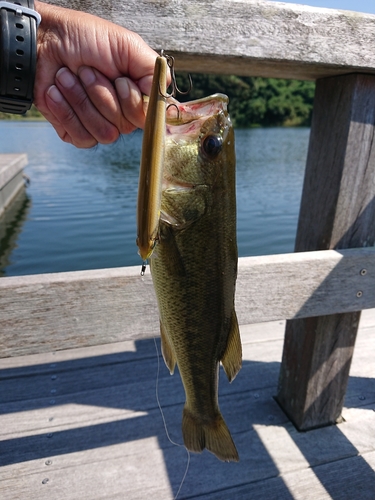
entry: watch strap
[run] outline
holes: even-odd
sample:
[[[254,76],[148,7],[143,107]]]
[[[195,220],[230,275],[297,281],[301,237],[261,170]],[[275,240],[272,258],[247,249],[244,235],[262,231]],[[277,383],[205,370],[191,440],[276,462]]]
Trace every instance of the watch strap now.
[[[30,108],[33,100],[33,91],[36,69],[36,37],[37,27],[40,22],[40,16],[34,9],[34,0],[11,0],[4,2],[0,1],[0,17],[1,23],[0,28],[0,112],[23,114]]]

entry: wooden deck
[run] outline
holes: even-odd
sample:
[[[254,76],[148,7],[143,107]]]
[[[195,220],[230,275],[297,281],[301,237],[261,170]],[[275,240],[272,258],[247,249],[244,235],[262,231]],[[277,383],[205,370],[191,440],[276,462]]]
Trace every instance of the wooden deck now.
[[[23,176],[23,168],[27,163],[27,154],[0,154],[0,216],[2,216],[4,212],[12,202],[19,192],[23,189],[25,184]]]
[[[150,338],[78,349],[0,359],[0,498],[4,500],[25,499],[29,500],[116,499],[174,498],[186,468],[187,454],[184,448],[175,446],[168,441],[158,406],[155,391],[158,364],[154,340]],[[219,461],[207,451],[200,455],[192,454],[188,473],[178,498],[230,499],[373,500],[375,495],[375,309],[363,311],[343,413],[344,421],[338,425],[301,433],[295,429],[273,398],[276,393],[283,345],[284,323],[280,321],[243,326],[241,332],[244,350],[244,365],[236,380],[230,386],[222,373],[220,384],[220,404],[240,453],[240,462],[228,464]],[[171,377],[162,360],[160,364],[159,395],[171,438],[178,443],[182,442],[180,427],[184,394],[178,373]]]

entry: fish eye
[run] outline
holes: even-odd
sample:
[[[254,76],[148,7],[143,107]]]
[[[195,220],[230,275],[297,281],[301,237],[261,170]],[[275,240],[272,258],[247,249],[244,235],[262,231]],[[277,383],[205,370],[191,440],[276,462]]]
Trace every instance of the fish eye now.
[[[210,134],[204,137],[202,141],[202,149],[206,156],[213,158],[217,156],[220,152],[222,148],[222,140],[221,136]]]

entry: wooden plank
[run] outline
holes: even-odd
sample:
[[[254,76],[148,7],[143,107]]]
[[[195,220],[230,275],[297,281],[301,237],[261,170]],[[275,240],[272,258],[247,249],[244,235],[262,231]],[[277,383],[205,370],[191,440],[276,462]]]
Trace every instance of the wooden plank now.
[[[134,413],[134,418],[127,418],[122,406],[123,418],[112,413],[112,418],[101,419],[104,409],[87,406],[84,399],[79,414],[66,405],[55,411],[47,409],[39,420],[32,412],[24,417],[29,417],[29,425],[44,422],[45,434],[37,432],[28,436],[19,433],[12,439],[2,440],[2,480],[0,484],[0,492],[9,491],[17,498],[16,494],[28,482],[30,486],[30,495],[43,494],[41,481],[30,483],[31,476],[46,474],[56,488],[65,488],[77,474],[81,479],[81,488],[87,488],[89,498],[101,498],[92,484],[93,477],[105,478],[109,473],[113,478],[113,485],[109,486],[108,495],[116,490],[120,472],[115,465],[120,461],[123,473],[132,463],[145,464],[138,469],[146,491],[155,483],[147,470],[153,464],[142,460],[144,454],[151,456],[158,450],[163,450],[163,455],[158,455],[159,464],[164,461],[169,472],[171,483],[176,486],[176,477],[182,477],[186,455],[166,440],[163,424],[156,409],[144,414]],[[280,475],[285,478],[291,473],[303,474],[304,470],[353,457],[372,453],[374,449],[375,416],[371,409],[357,410],[347,414],[348,422],[336,427],[320,429],[311,433],[298,433],[278,408],[271,396],[270,391],[248,393],[247,402],[242,394],[234,394],[229,398],[222,398],[222,407],[240,450],[241,461],[235,468],[218,462],[216,458],[206,452],[201,455],[192,455],[192,461],[184,493],[192,496],[206,494],[212,491],[253,483]],[[175,441],[181,442],[179,413],[181,405],[164,407],[169,432]],[[365,482],[370,488],[372,481],[366,483],[374,474],[362,461],[362,475],[367,478]],[[341,476],[341,487],[346,486],[347,476]],[[70,426],[65,421],[66,412],[71,417]],[[206,474],[215,480],[211,482],[204,481]],[[47,460],[52,462],[53,467],[44,467]],[[320,479],[325,476],[318,470],[315,474]],[[52,426],[48,421],[51,415],[55,416]],[[130,484],[128,498],[133,498]],[[67,498],[76,498],[69,492]],[[273,421],[269,419],[270,413],[274,415]],[[125,481],[132,481],[129,474]],[[47,432],[53,434],[48,439]]]
[[[296,251],[322,250],[332,248],[345,248],[374,246],[375,240],[375,77],[368,75],[347,75],[318,81],[317,86],[312,127],[296,242]],[[299,429],[304,430],[333,423],[340,418],[360,315],[360,313],[338,314],[332,308],[330,315],[287,321],[285,344],[277,399]]]
[[[3,369],[0,373],[0,440],[7,436],[21,436],[44,433],[48,416],[58,416],[48,427],[58,431],[77,424],[82,426],[86,420],[83,416],[90,406],[97,422],[125,416],[131,408],[142,412],[157,408],[155,389],[157,361],[153,339],[138,341],[136,349],[126,349],[125,343],[120,343],[121,352],[113,353],[113,345],[102,346],[101,356],[97,347],[80,349],[81,356],[77,358],[75,350],[57,352],[53,357],[55,362],[50,364],[50,357],[45,354],[31,357],[34,361],[34,366]],[[220,380],[220,398],[239,394],[245,405],[251,400],[262,399],[263,390],[271,390],[267,397],[274,395],[282,351],[282,338],[279,334],[279,325],[268,323],[255,326],[260,330],[275,330],[274,339],[262,340],[268,335],[256,335],[255,343],[250,341],[253,335],[241,329],[243,344],[243,366],[234,384],[228,384],[222,372]],[[351,374],[346,406],[355,409],[375,402],[373,382],[375,375],[374,364],[367,362],[375,346],[375,328],[360,328]],[[159,391],[163,406],[185,402],[182,386],[178,371],[172,378],[160,358]],[[157,340],[158,348],[160,357],[160,344]],[[20,362],[28,357],[20,357]]]
[[[0,154],[0,190],[15,177],[18,173],[22,171],[23,167],[27,165],[28,160],[26,154]]]
[[[371,310],[366,310],[368,311],[363,311],[361,315],[360,325],[362,329],[373,329],[375,326],[375,311]]]
[[[131,360],[131,356],[136,356],[137,361],[155,359],[156,353],[154,339],[140,339],[136,341],[127,341],[56,351],[15,357],[1,358],[1,379],[23,376],[29,376],[33,374],[52,373],[67,362],[73,365],[73,361],[79,361],[79,367],[84,368],[104,363],[113,364]],[[284,337],[285,321],[277,321],[251,325],[240,325],[240,331],[244,356],[247,351],[252,352],[253,345],[267,342],[272,346],[276,342],[283,341]],[[155,338],[155,339],[159,347],[159,339]]]
[[[49,458],[52,465],[46,466],[44,462],[26,464],[22,475],[16,474],[11,478],[4,479],[0,485],[1,499],[8,500],[25,498],[32,500],[66,499],[71,500],[79,498],[91,500],[124,498],[124,490],[128,500],[142,500],[149,497],[168,500],[174,498],[186,466],[186,456],[183,449],[169,449],[168,454],[167,468],[163,462],[165,455],[158,449],[156,440],[149,439],[135,442],[133,448],[135,452],[133,462],[122,453],[126,446],[91,451],[86,453],[88,462],[76,464],[75,456]],[[247,458],[245,468],[241,463],[236,467],[244,474],[242,480],[238,477],[233,480],[233,476],[240,475],[226,464],[210,463],[208,468],[205,458],[193,456],[187,477],[179,498],[219,500],[226,498],[263,500],[267,498],[281,500],[315,500],[350,499],[373,500],[374,480],[374,472],[370,465],[375,463],[375,452],[366,454],[367,466],[362,456],[349,457],[334,463],[322,465],[312,469],[300,469],[278,476],[277,470],[263,449],[260,457],[264,462],[263,477],[257,480],[256,475],[260,476],[256,461]],[[325,489],[324,496],[317,496],[316,481],[317,476]],[[32,473],[28,472],[33,464]],[[48,482],[41,484],[47,478]]]
[[[339,10],[314,8],[307,6],[264,1],[234,0],[197,0],[166,2],[156,2],[152,0],[130,0],[118,2],[107,1],[103,2],[84,0],[53,0],[48,3],[86,11],[126,27],[140,34],[148,44],[158,51],[164,49],[176,57],[176,69],[197,72],[287,78],[308,79],[353,72],[375,72],[375,42],[373,34],[375,29],[375,15]]]
[[[0,282],[1,306],[1,327],[0,349],[3,358],[16,351],[20,354],[28,354],[101,344],[152,336],[158,334],[158,313],[150,273],[143,280],[140,275],[140,267],[38,275],[23,277],[2,278]]]
[[[49,455],[46,459],[23,463],[23,467],[15,468],[17,473],[7,475],[0,483],[0,495],[3,500],[26,499],[30,500],[65,499],[76,499],[85,500],[126,498],[130,500],[142,500],[146,497],[173,499],[168,474],[163,459],[163,452],[159,447],[157,436],[128,443],[85,451],[84,453],[71,453],[64,456]],[[83,455],[87,460],[82,460]]]
[[[1,278],[0,283],[0,302],[1,318],[0,357],[6,357],[145,338],[159,335],[158,314],[150,272],[142,280],[139,267],[123,268]],[[240,324],[257,323],[281,319],[359,310],[375,307],[375,290],[373,286],[375,263],[375,248],[365,248],[340,251],[312,252],[247,258],[239,259],[239,270],[236,299],[236,305]],[[365,275],[360,274],[362,269],[368,270]],[[357,297],[358,291],[363,293]]]
[[[67,351],[51,357],[62,356],[61,363],[53,367],[58,375],[69,375],[71,387],[64,395],[59,394],[59,384],[64,385],[68,381],[58,378],[53,380],[47,375],[38,385],[41,392],[38,399],[31,392],[28,399],[0,405],[0,462],[1,466],[0,497],[6,500],[17,498],[39,499],[85,499],[122,498],[125,490],[127,499],[136,500],[151,496],[173,499],[185,470],[187,458],[185,449],[175,447],[167,440],[155,397],[154,367],[147,355],[153,340],[141,340],[135,349],[128,345],[122,360],[116,360],[123,365],[123,376],[118,369],[111,373],[105,365],[112,365],[113,346],[104,346],[110,357],[101,360],[98,348],[80,349],[81,356],[68,365]],[[251,333],[245,333],[244,367],[232,385],[222,379],[220,385],[226,392],[220,396],[220,405],[239,449],[240,460],[238,464],[221,463],[208,452],[198,455],[192,454],[189,470],[179,498],[264,498],[311,500],[318,498],[342,498],[342,492],[348,492],[348,498],[372,498],[374,489],[375,453],[375,413],[372,405],[360,407],[354,406],[344,410],[345,423],[305,433],[298,433],[273,399],[277,383],[278,362],[281,358],[282,346],[278,325],[275,334],[278,340],[272,341],[272,332],[268,332],[269,341],[263,343],[260,328],[272,330],[273,324],[256,325],[257,344],[251,342]],[[171,377],[163,366],[159,395],[172,439],[181,443],[180,425],[183,395],[177,388],[176,375]],[[361,357],[352,361],[356,373],[370,369],[375,328],[367,326],[359,332],[358,339],[364,342],[363,351],[368,354],[365,363]],[[106,387],[96,388],[85,373],[90,351],[97,362],[97,381],[101,365]],[[19,385],[31,389],[36,382],[21,370],[12,373]],[[126,366],[138,363],[149,378],[138,380]],[[43,363],[49,363],[50,357],[43,354],[34,358],[35,368],[45,375]],[[50,405],[49,390],[52,386],[57,389],[55,404]],[[264,380],[272,380],[267,387]],[[375,317],[373,310],[368,318]],[[115,349],[115,356],[122,354]]]
[[[24,187],[23,172],[23,168],[27,163],[27,154],[0,154],[0,217],[16,196],[20,190]]]
[[[246,484],[220,492],[218,491],[205,495],[205,500],[222,500],[224,492],[227,498],[236,498],[236,500],[262,500],[266,498],[282,500],[317,500],[348,499],[361,498],[361,500],[373,500],[374,496],[373,492],[375,487],[374,477],[375,463],[375,451],[365,456],[369,463],[368,465],[361,456],[347,458],[340,461],[316,467],[317,468],[294,471],[284,475],[255,483]],[[320,487],[316,487],[320,482]],[[319,483],[316,482],[317,476]]]
[[[240,258],[237,283],[236,306],[241,324],[255,323],[279,319],[300,318],[338,312],[355,311],[374,307],[373,302],[375,294],[373,287],[375,273],[372,269],[375,247],[335,251],[323,251]]]
[[[176,492],[177,477],[182,477],[186,460],[183,450],[173,447],[166,438],[163,425],[156,409],[144,415],[134,413],[134,418],[119,418],[113,414],[112,419],[100,420],[103,409],[82,405],[79,421],[73,420],[79,413],[70,411],[71,425],[64,423],[65,412],[71,409],[66,405],[61,407],[59,411],[47,410],[39,421],[43,421],[48,434],[17,435],[15,439],[2,440],[2,480],[0,484],[0,492],[10,492],[16,497],[28,483],[30,490],[28,498],[37,498],[37,492],[45,499],[41,482],[45,477],[49,478],[52,490],[68,487],[75,476],[80,478],[80,488],[87,489],[87,498],[99,498],[103,495],[97,481],[110,475],[113,480],[107,491],[108,496],[117,492],[119,481],[126,490],[127,486],[122,481],[131,482],[131,474],[124,474],[132,464],[139,464],[138,473],[142,478],[144,492],[153,487],[155,481],[149,471],[153,461],[165,464],[171,484]],[[320,429],[311,433],[298,433],[278,409],[269,392],[248,393],[247,402],[242,393],[223,399],[222,407],[240,451],[241,461],[236,467],[228,467],[206,452],[201,455],[192,455],[188,477],[184,487],[185,495],[207,495],[211,492],[272,479],[280,475],[287,479],[289,474],[303,474],[308,469],[337,463],[348,458],[358,458],[358,453],[371,454],[374,449],[374,412],[367,409],[358,410],[352,415],[348,414],[348,421],[340,426]],[[169,433],[175,441],[181,442],[178,414],[181,407],[169,406],[164,408]],[[364,491],[371,491],[374,474],[362,459],[360,469],[366,485]],[[321,470],[317,470],[307,483],[317,492],[315,475],[326,488],[330,486]],[[350,486],[351,477],[334,475],[336,480],[341,479],[341,488]],[[132,499],[135,493],[130,483],[127,498]],[[52,414],[56,417],[47,431],[48,419]],[[76,498],[71,492],[77,490],[70,488],[66,498]],[[31,412],[28,420],[39,423]],[[32,477],[43,475],[39,481],[31,481]],[[64,425],[65,430],[59,429],[59,417]],[[152,462],[142,459],[146,453]],[[44,467],[48,459],[53,467]],[[274,414],[274,420],[269,420],[270,414]],[[213,481],[204,481],[208,475]],[[121,463],[121,471],[115,466]],[[99,419],[94,418],[99,410]],[[288,482],[288,489],[294,487]],[[299,494],[296,498],[305,498]]]

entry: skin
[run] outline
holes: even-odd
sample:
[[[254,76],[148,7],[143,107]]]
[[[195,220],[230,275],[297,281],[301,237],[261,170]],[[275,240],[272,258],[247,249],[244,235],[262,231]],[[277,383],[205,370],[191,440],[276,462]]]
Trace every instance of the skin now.
[[[99,143],[107,144],[116,141],[120,134],[126,134],[144,126],[145,120],[142,95],[150,92],[155,61],[157,54],[135,33],[97,17],[81,12],[45,4],[36,0],[35,7],[43,18],[38,30],[37,49],[37,69],[34,90],[34,103],[39,110],[53,126],[62,140],[81,148],[90,148]]]

